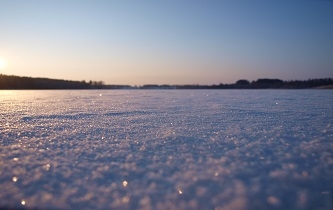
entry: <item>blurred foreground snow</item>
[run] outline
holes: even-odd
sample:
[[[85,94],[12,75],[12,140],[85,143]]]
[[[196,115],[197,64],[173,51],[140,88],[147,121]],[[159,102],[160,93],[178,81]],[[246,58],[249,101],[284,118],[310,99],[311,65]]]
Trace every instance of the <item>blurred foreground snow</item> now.
[[[0,91],[0,208],[26,209],[222,209],[333,209],[333,92],[329,90],[218,90],[214,91],[202,90],[149,90],[145,91],[135,90],[98,90],[81,91]]]

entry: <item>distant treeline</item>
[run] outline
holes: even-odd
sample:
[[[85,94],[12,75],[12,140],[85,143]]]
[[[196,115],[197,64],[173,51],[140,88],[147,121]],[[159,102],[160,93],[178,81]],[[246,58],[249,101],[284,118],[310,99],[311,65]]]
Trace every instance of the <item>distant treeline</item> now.
[[[36,78],[26,77],[12,76],[4,75],[0,74],[0,89],[296,89],[319,88],[328,88],[333,89],[333,78],[315,79],[311,79],[303,81],[295,80],[289,81],[285,81],[278,79],[269,79],[265,78],[250,82],[250,81],[243,79],[239,80],[234,84],[205,85],[146,85],[140,86],[118,85],[106,85],[101,81],[88,81],[90,82],[82,81],[74,81],[53,79],[43,78]]]
[[[295,80],[291,81],[285,81],[278,79],[269,79],[263,78],[265,79],[260,79],[251,82],[245,79],[239,80],[234,84],[229,84],[209,85],[144,85],[138,88],[143,89],[297,89],[318,88],[333,89],[333,79],[329,78],[321,79],[311,79],[304,81]]]
[[[86,81],[77,81],[61,80],[57,79],[39,78],[12,76],[4,75],[0,74],[0,89],[94,89],[103,88],[104,86],[103,82],[99,81],[98,82],[94,81],[84,82]]]
[[[311,79],[303,81],[295,80],[289,81],[285,81],[278,79],[271,79],[263,78],[265,79],[260,79],[251,82],[245,79],[239,80],[234,84],[223,84],[207,86],[202,86],[198,85],[198,87],[202,87],[208,89],[296,89],[319,88],[333,88],[333,79],[329,78],[319,79]],[[187,87],[191,88],[195,88],[197,86],[192,86],[184,85],[186,86],[181,86],[177,87],[178,89],[187,88]]]

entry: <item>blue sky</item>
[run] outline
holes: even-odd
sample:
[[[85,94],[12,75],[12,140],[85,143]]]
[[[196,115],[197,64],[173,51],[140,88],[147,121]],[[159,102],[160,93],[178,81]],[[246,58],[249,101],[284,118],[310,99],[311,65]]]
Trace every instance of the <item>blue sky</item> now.
[[[129,84],[133,85],[150,84],[209,84],[232,83],[239,79],[278,78],[285,80],[333,77],[333,1],[315,0],[292,0],[266,1],[262,0],[244,1],[237,0],[203,1],[120,1],[50,0],[46,1],[30,0],[0,0],[0,59],[7,64],[0,66],[0,73],[24,76],[45,77],[78,80],[101,80],[108,84]]]

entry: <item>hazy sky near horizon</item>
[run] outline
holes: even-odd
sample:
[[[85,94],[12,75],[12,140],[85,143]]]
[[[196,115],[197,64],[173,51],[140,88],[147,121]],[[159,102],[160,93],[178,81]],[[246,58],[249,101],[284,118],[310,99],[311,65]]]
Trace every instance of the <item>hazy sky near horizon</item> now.
[[[277,78],[285,80],[333,77],[333,0],[278,0],[274,1],[258,0],[209,0],[205,1],[187,0],[150,1],[76,0],[0,0],[0,73],[23,76],[42,77],[77,80],[101,80],[108,84],[128,84],[132,85],[153,84],[208,84],[233,83],[239,79],[255,80],[259,78]]]

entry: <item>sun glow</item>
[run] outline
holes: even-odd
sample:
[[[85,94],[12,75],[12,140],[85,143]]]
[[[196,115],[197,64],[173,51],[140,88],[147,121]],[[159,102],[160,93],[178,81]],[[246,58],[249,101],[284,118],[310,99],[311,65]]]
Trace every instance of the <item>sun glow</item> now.
[[[7,65],[7,64],[6,60],[2,57],[0,57],[0,69],[4,69]]]

